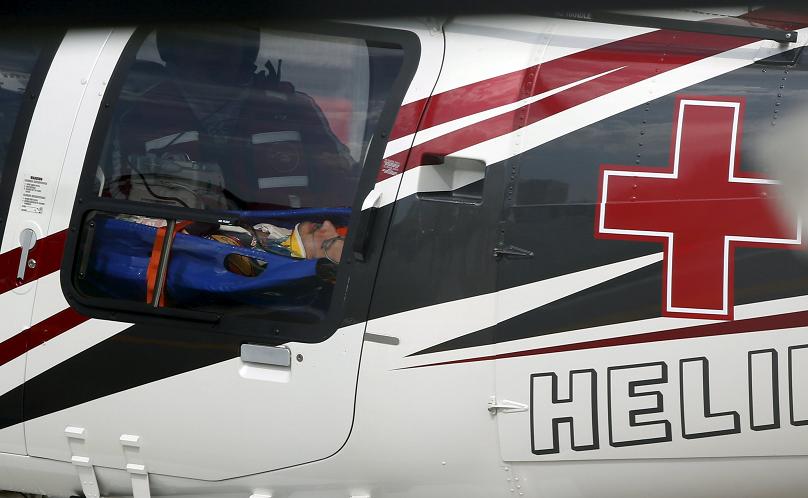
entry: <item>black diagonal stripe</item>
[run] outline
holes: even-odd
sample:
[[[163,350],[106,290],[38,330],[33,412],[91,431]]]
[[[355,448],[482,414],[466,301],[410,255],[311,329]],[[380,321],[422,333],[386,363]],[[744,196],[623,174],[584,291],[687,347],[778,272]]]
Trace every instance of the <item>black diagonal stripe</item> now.
[[[239,356],[239,337],[188,329],[172,328],[149,325],[133,325],[122,332],[74,356],[26,382],[24,386],[23,419],[29,420],[99,398],[233,358]],[[21,386],[0,397],[0,413],[19,413],[19,409],[6,411],[2,407],[13,405],[20,406]],[[21,422],[13,417],[0,418],[0,427],[6,427]]]
[[[23,422],[22,410],[23,396],[23,386],[20,385],[0,396],[0,428],[6,428]]]
[[[66,360],[20,386],[0,396],[0,429],[99,398],[237,357],[243,337],[210,332],[201,327],[197,329],[148,325],[132,325],[122,332]],[[485,345],[586,328],[657,317],[661,310],[661,264],[657,263],[603,283],[503,322],[497,327],[489,327],[417,352],[413,356]],[[799,254],[769,249],[738,249],[736,253],[736,304],[779,299],[803,294],[808,282],[808,266],[798,262]]]
[[[651,318],[660,316],[661,308],[661,263],[656,263],[647,267],[634,271],[502,322],[496,326],[488,327],[425,349],[412,354],[411,356],[461,349],[546,335],[592,327]]]
[[[661,262],[614,279],[502,322],[497,326],[488,327],[411,354],[412,356],[487,345],[538,336],[657,317],[661,315],[662,271]],[[737,248],[735,260],[735,304],[739,305],[781,299],[803,295],[808,287],[808,266],[801,260],[804,256],[798,253],[775,249]]]

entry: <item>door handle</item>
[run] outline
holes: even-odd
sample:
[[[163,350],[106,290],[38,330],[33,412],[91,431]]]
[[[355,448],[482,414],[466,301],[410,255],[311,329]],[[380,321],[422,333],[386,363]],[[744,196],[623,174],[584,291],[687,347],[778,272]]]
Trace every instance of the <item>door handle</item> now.
[[[36,265],[36,261],[28,258],[30,251],[35,245],[37,241],[36,233],[31,228],[25,228],[20,234],[21,253],[18,267],[17,278],[19,281],[23,280],[25,276],[26,268],[34,269]]]
[[[498,402],[495,396],[491,396],[488,403],[488,411],[493,415],[500,413],[511,413],[528,411],[528,405],[518,402],[507,400],[503,400]]]
[[[240,357],[243,362],[284,367],[291,367],[291,353],[288,348],[282,347],[267,346],[255,344],[241,344]]]
[[[495,258],[499,259],[503,257],[520,258],[534,258],[534,252],[530,250],[521,248],[514,246],[510,245],[508,246],[498,246],[493,249],[493,254]]]

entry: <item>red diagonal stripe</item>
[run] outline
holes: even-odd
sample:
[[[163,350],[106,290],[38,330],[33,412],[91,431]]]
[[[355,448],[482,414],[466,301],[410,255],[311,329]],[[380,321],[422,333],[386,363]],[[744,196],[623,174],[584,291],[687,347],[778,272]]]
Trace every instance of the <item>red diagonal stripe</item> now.
[[[432,96],[428,102],[420,129],[425,129],[439,124],[511,103],[618,68],[623,69],[549,97],[526,107],[497,116],[437,138],[413,148],[406,165],[406,170],[428,162],[424,155],[443,156],[513,131],[598,97],[651,77],[753,42],[753,38],[663,30],[659,30],[599,46],[521,70],[470,84]],[[740,19],[727,19],[722,22],[736,23],[748,21],[786,29],[797,29],[808,25],[808,15],[761,10],[745,15]],[[404,152],[391,158],[396,161],[403,159]]]
[[[88,320],[85,316],[81,315],[72,308],[68,308],[34,325],[30,328],[0,343],[0,366],[24,354],[28,351]]]
[[[422,128],[427,128],[473,114],[505,105],[622,66],[626,63],[655,65],[664,57],[664,64],[672,66],[659,71],[664,72],[684,64],[750,43],[756,39],[661,30],[612,42],[540,64],[466,85],[434,95],[429,104]],[[713,23],[759,25],[789,30],[798,29],[808,25],[808,15],[770,9],[762,9],[734,18],[724,18],[704,21]],[[531,84],[537,74],[536,84]]]
[[[396,119],[390,134],[389,140],[393,140],[415,133],[418,127],[419,121],[428,101],[428,97],[420,100],[401,106],[396,116]]]
[[[680,328],[654,332],[567,344],[500,354],[455,360],[405,367],[404,369],[494,360],[590,349],[656,342],[745,333],[771,331],[806,326],[808,325],[808,311],[802,311],[784,314],[775,315],[689,327]]]
[[[29,254],[29,259],[34,259],[37,263],[34,269],[26,269],[25,278],[18,282],[16,278],[21,253],[21,249],[17,248],[0,255],[0,294],[9,291],[20,285],[28,283],[55,272],[60,269],[66,239],[67,231],[63,230],[39,240]],[[79,314],[72,308],[68,308],[44,320],[0,343],[0,366],[24,354],[28,351],[88,320],[88,318]]]
[[[591,100],[651,77],[752,42],[749,38],[660,30],[580,52],[563,58],[544,63],[527,91],[520,91],[518,87],[510,89],[510,95],[506,98],[501,90],[493,98],[497,104],[504,105],[618,68],[622,69],[559,93],[525,107],[496,116],[414,147],[407,163],[407,169],[423,164],[425,154],[443,156],[508,133]],[[424,119],[425,127],[495,107],[485,99],[461,100],[460,96],[450,97],[448,92],[437,96],[431,100]]]

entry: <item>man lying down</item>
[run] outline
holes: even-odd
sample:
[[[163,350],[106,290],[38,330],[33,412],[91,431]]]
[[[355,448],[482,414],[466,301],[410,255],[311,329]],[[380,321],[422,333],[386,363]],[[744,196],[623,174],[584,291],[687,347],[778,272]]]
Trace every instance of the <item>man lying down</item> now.
[[[261,223],[250,226],[220,225],[212,223],[196,222],[184,226],[180,233],[197,236],[234,246],[261,250],[274,254],[299,259],[322,259],[335,265],[339,263],[343,249],[347,227],[337,227],[330,221],[326,220],[321,223],[306,221],[298,223],[292,230],[268,223]],[[266,266],[266,262],[249,256],[238,254],[230,254],[225,259],[225,266],[228,271],[241,275],[251,277],[261,274]],[[120,219],[159,228],[166,226],[166,220],[132,215],[119,215]]]

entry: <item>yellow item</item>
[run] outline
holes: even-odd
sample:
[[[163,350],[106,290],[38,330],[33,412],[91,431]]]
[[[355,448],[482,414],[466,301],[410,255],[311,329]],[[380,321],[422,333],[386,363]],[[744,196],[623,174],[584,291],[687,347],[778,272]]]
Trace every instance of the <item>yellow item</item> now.
[[[302,241],[299,229],[299,224],[297,224],[290,235],[288,239],[281,243],[282,247],[287,247],[290,251],[290,255],[295,258],[306,259],[306,251]]]

